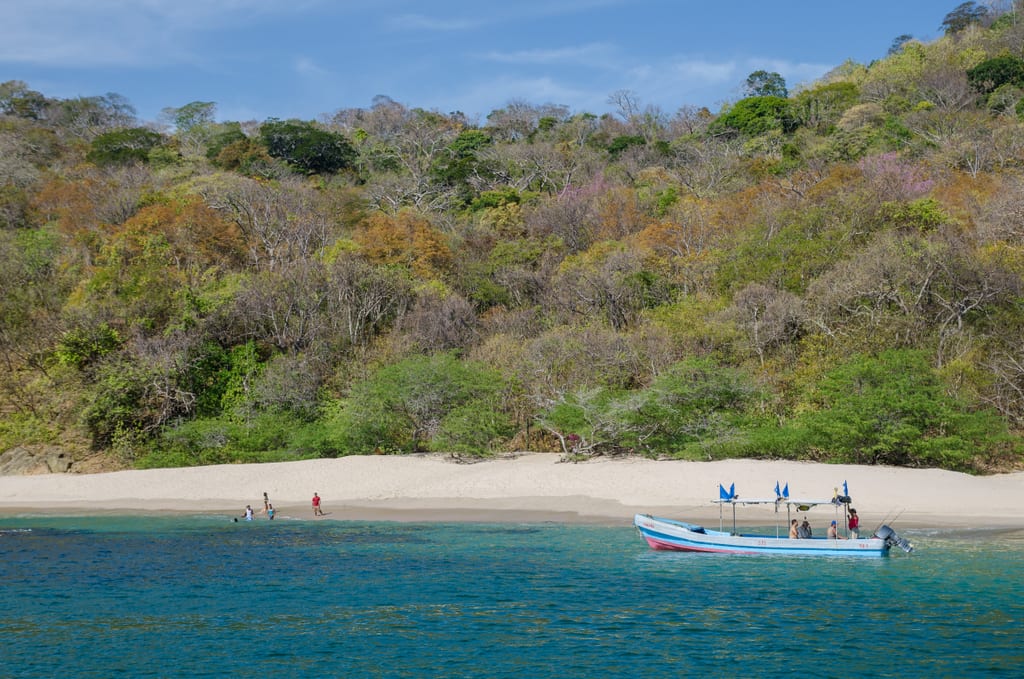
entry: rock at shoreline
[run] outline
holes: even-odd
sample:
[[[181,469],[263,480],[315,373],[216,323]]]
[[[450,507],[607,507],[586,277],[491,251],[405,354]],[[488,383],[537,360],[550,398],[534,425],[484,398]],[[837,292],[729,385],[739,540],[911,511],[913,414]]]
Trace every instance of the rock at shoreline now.
[[[66,473],[70,471],[72,466],[72,457],[68,452],[56,446],[18,446],[0,454],[0,475],[33,475],[55,473]]]

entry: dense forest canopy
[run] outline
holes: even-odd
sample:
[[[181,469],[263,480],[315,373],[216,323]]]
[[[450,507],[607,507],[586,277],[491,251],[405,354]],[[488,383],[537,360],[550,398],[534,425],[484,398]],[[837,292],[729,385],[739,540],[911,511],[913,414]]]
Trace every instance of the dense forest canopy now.
[[[843,63],[817,83],[794,87],[773,71],[751,72],[742,97],[717,112],[689,106],[667,114],[624,90],[609,95],[616,114],[598,115],[516,100],[478,121],[377,97],[369,108],[343,108],[315,120],[217,121],[216,103],[199,101],[165,109],[160,121],[145,123],[119,94],[56,100],[17,80],[0,85],[0,447],[52,443],[80,455],[99,452],[118,464],[153,466],[427,451],[477,456],[515,450],[553,450],[576,456],[622,454],[699,459],[761,457],[940,467],[976,471],[1020,467],[1024,447],[1024,17],[967,1],[945,16],[942,37],[928,44],[900,35],[886,56],[870,64]]]

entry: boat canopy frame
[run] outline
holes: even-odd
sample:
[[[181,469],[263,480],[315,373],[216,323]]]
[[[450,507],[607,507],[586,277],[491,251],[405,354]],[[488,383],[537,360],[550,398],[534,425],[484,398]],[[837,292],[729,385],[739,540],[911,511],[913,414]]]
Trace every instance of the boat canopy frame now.
[[[849,496],[836,494],[832,499],[795,499],[786,497],[770,498],[745,498],[737,497],[715,499],[710,502],[720,505],[720,524],[719,529],[724,532],[724,505],[732,505],[732,534],[737,535],[736,505],[775,505],[775,514],[779,514],[779,506],[786,505],[786,521],[787,531],[791,521],[792,508],[805,512],[821,505],[831,505],[835,507],[837,525],[839,516],[838,511],[841,506],[843,510],[843,530],[847,530],[848,508],[852,501]],[[777,517],[776,522],[776,537],[780,537],[780,525]]]

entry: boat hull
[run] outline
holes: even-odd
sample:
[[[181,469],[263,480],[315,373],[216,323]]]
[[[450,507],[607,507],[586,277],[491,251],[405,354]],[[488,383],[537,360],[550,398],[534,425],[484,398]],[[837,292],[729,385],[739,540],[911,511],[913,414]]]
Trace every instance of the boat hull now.
[[[819,538],[803,539],[794,539],[766,535],[732,534],[678,521],[638,514],[634,518],[634,524],[651,549],[662,550],[717,553],[822,556],[882,557],[887,555],[890,547],[885,540],[876,538],[840,539]]]

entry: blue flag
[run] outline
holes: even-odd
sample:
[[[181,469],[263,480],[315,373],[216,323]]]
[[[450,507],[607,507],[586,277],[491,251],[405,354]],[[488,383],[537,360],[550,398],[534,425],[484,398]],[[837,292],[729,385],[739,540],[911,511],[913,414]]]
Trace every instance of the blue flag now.
[[[776,497],[781,497],[781,494],[779,482],[777,481],[774,488]]]
[[[735,484],[733,483],[727,492],[722,484],[720,484],[720,499],[725,500],[732,500],[735,496]]]
[[[782,492],[783,497],[788,499],[789,495],[788,482],[787,483],[783,489],[783,494]]]
[[[732,499],[736,497],[735,490],[735,485],[733,482],[730,487],[729,496],[730,494],[730,499]]]
[[[844,489],[844,493],[843,491],[844,496],[849,496],[849,493],[847,483],[845,479],[844,481],[843,487]]]

